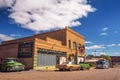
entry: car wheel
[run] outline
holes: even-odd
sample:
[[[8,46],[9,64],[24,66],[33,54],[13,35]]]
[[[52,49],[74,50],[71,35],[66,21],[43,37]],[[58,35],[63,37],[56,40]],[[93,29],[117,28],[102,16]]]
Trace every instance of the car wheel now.
[[[104,66],[104,69],[107,69],[107,66]]]
[[[16,71],[21,72],[23,70],[18,70]]]
[[[87,69],[90,70],[89,66]]]
[[[108,67],[110,66],[106,66],[106,69],[110,68]]]
[[[81,66],[81,70],[84,70],[84,67]]]
[[[1,69],[2,72],[5,72],[7,70],[5,69]]]
[[[59,70],[62,71],[64,70],[60,68]]]
[[[6,68],[5,72],[6,70],[6,72],[9,71],[9,68]]]
[[[86,68],[83,68],[83,70],[86,70]]]
[[[78,70],[80,71],[81,69],[79,66]]]
[[[70,68],[69,71],[72,71],[72,68]]]

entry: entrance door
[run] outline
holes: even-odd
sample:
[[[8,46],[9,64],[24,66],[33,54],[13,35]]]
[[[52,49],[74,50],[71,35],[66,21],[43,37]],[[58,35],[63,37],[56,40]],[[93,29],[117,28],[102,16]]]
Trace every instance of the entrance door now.
[[[66,62],[66,57],[60,57],[59,62],[59,64],[61,64],[65,62]]]
[[[83,62],[84,62],[84,58],[82,57],[78,57],[78,63]]]

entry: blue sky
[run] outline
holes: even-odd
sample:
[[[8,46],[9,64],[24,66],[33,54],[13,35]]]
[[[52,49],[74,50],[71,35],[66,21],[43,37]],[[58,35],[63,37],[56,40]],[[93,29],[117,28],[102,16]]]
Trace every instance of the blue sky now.
[[[60,24],[64,23],[63,24],[67,26],[68,25],[74,30],[79,33],[85,36],[86,48],[86,54],[94,54],[98,55],[103,54],[118,56],[120,56],[120,13],[120,0],[90,0],[86,2],[86,0],[74,0],[69,4],[74,6],[70,7],[73,8],[66,12],[64,10],[62,13],[61,8],[61,4],[63,6],[65,7],[66,6],[68,2],[67,1],[62,3],[62,2],[55,3],[58,9],[58,10],[54,9],[53,5],[48,5],[53,7],[52,11],[56,12],[56,14],[48,14],[48,8],[49,7],[44,6],[45,4],[43,3],[44,8],[43,11],[44,13],[50,15],[44,20],[41,16],[45,16],[43,14],[39,16],[35,15],[33,15],[29,21],[29,23],[35,22],[36,20],[36,23],[34,24],[23,23],[26,22],[28,20],[28,16],[34,13],[32,12],[27,10],[27,12],[30,14],[28,15],[25,13],[24,12],[25,17],[22,15],[20,14],[24,14],[20,10],[24,11],[23,10],[24,7],[21,8],[16,4],[21,3],[23,2],[20,2],[16,0],[16,3],[14,3],[13,0],[11,0],[5,3],[3,0],[1,0],[0,7],[0,42],[7,40],[25,37],[33,35],[42,31],[48,31],[55,28],[62,28],[66,27]],[[74,9],[78,7],[80,7],[78,6],[76,6],[77,1],[82,1],[80,6],[81,6],[85,7],[84,8],[83,10],[79,9]],[[28,6],[29,10],[36,10],[32,7],[42,7],[40,6],[34,6],[34,5],[29,7]],[[38,22],[37,24],[37,20],[41,20],[40,24],[43,26],[50,26],[48,27],[44,27],[40,28],[39,25],[40,25]],[[55,21],[60,21],[60,19],[62,19],[62,21],[58,23],[56,24],[54,23]],[[57,16],[57,15],[60,9],[61,13],[59,13],[60,16]],[[67,12],[76,14],[76,15],[68,14]],[[54,21],[52,22],[48,20],[47,20],[48,18]],[[55,25],[57,26],[57,24],[59,24],[60,26],[56,27],[54,27]],[[45,21],[46,21],[46,22],[46,24],[41,24]],[[63,8],[62,9],[66,10],[69,8]],[[72,10],[77,11],[79,12],[72,12]],[[19,15],[22,17],[24,17],[25,18],[22,18],[18,17]],[[66,13],[68,15],[70,15],[66,18]],[[49,17],[52,16],[54,15],[56,16],[54,17]],[[65,21],[64,17],[68,20]],[[31,1],[31,4],[35,4]],[[70,18],[71,19],[67,19],[69,16]],[[32,27],[35,25],[36,24],[36,27]],[[26,3],[28,2],[27,1],[23,3]],[[51,1],[55,1],[53,0],[48,0]],[[52,4],[50,1],[49,4]],[[47,21],[50,22],[48,24]],[[58,4],[60,4],[60,5],[59,7]],[[43,17],[46,18],[46,17],[47,16]],[[59,17],[63,17],[63,19],[62,18]],[[49,24],[52,23],[52,24],[53,25]],[[62,4],[64,3],[65,5]],[[58,18],[57,20],[55,19]],[[62,1],[64,0],[60,0]]]

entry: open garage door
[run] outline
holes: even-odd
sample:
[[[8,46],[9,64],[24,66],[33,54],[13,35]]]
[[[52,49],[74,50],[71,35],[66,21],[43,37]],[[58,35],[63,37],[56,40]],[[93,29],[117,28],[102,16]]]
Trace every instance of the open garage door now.
[[[84,62],[84,58],[82,57],[78,57],[78,64],[80,62]]]

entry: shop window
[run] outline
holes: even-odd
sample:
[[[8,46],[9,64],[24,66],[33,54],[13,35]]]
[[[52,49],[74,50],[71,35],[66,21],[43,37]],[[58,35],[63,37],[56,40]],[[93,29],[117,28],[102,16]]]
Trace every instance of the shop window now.
[[[73,49],[74,49],[78,48],[76,46],[76,42],[73,42]]]
[[[19,43],[18,50],[18,58],[27,58],[32,57],[33,49],[33,42],[26,42],[22,43]]]
[[[70,49],[71,47],[71,40],[68,40],[68,45]]]

